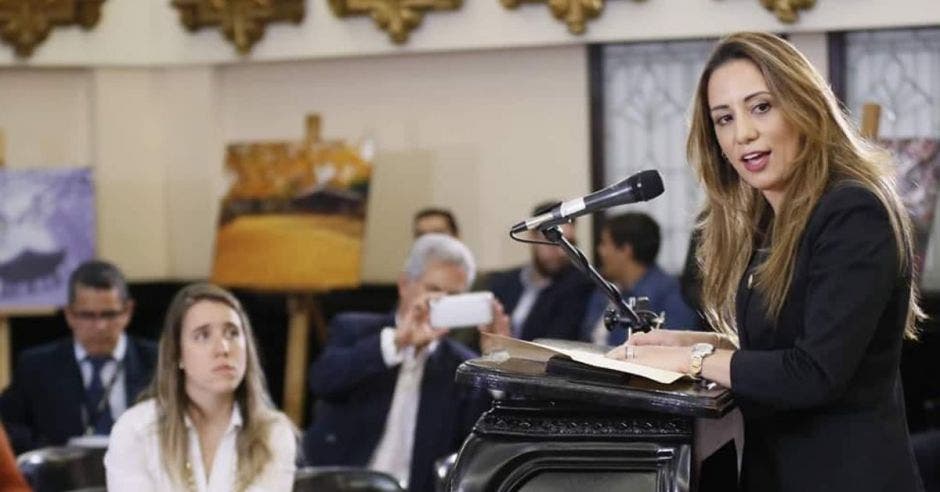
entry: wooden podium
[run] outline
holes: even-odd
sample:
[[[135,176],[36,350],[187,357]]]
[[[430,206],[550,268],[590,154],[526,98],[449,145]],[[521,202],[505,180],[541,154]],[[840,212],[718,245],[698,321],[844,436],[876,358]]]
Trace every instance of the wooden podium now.
[[[457,382],[487,389],[498,396],[490,409],[481,417],[460,450],[457,460],[446,481],[446,490],[466,492],[485,491],[497,492],[625,490],[642,491],[734,490],[743,441],[740,416],[727,389],[686,380],[666,387],[638,377],[617,374],[598,378],[542,362],[519,359],[478,358],[465,363],[457,370]]]

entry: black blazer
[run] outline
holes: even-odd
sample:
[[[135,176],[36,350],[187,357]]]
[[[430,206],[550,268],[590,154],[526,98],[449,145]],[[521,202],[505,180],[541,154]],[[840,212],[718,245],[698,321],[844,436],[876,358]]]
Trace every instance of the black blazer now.
[[[390,368],[385,365],[381,352],[379,331],[395,325],[394,316],[362,312],[338,314],[331,323],[328,345],[310,368],[309,383],[313,397],[320,399],[315,409],[316,415],[304,437],[305,456],[311,465],[367,466],[384,431],[398,376],[398,366]],[[477,355],[462,345],[443,337],[437,348],[427,359],[421,385],[409,482],[409,491],[434,491],[433,461],[457,451],[479,417],[489,404],[488,395],[455,382],[455,372],[460,363]]]
[[[914,463],[906,421],[899,370],[903,332],[909,300],[910,269],[899,269],[898,250],[885,208],[873,193],[856,184],[843,183],[825,193],[812,214],[799,245],[792,283],[781,313],[775,321],[768,320],[763,297],[757,289],[749,287],[750,270],[742,279],[737,296],[737,317],[741,348],[731,358],[731,388],[745,418],[745,445],[742,472],[742,489],[750,491],[906,491],[923,490]],[[762,254],[756,254],[751,267],[760,263]]]
[[[67,338],[26,350],[21,354],[10,385],[0,397],[0,416],[9,435],[11,443],[17,453],[45,446],[65,444],[69,438],[83,434],[82,411],[85,390],[79,366],[75,359],[73,338]],[[157,348],[154,343],[127,336],[127,349],[124,360],[125,384],[128,409],[133,405],[137,396],[150,382],[156,362]]]
[[[568,267],[548,286],[540,292],[522,326],[519,338],[526,340],[532,340],[538,338],[552,338],[572,340],[579,340],[584,322],[587,305],[595,289],[592,283],[580,272],[573,267]],[[506,313],[511,316],[519,301],[523,292],[523,287],[520,276],[522,268],[517,268],[506,271],[492,273],[487,280],[487,287],[502,304]]]

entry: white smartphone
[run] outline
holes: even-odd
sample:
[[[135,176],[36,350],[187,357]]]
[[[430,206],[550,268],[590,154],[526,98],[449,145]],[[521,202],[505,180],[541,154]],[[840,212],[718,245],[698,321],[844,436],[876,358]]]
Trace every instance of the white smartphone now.
[[[492,322],[492,309],[493,293],[486,291],[481,291],[435,298],[430,301],[430,325],[435,328],[474,327]]]

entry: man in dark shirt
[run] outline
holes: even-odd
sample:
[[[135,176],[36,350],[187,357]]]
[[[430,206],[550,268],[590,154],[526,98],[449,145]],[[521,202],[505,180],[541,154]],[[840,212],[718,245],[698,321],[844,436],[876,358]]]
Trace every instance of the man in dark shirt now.
[[[124,275],[112,264],[101,261],[89,261],[79,266],[70,276],[65,317],[73,336],[24,351],[20,356],[10,385],[0,397],[0,415],[16,453],[44,446],[66,444],[70,438],[82,435],[107,435],[118,416],[134,403],[139,392],[149,384],[156,361],[156,345],[124,334],[133,312],[134,302],[130,299]]]
[[[366,467],[393,475],[408,490],[416,492],[434,490],[433,465],[435,461],[457,451],[479,416],[489,405],[488,395],[477,389],[455,383],[455,372],[461,363],[477,355],[462,344],[445,337],[447,330],[430,326],[429,300],[434,297],[465,292],[475,277],[475,261],[468,248],[456,239],[443,234],[428,233],[415,240],[398,283],[399,303],[395,313],[348,312],[339,314],[331,321],[329,341],[323,351],[310,367],[310,391],[317,401],[316,416],[304,438],[305,455],[310,464],[317,466],[351,466]],[[504,335],[508,334],[508,320],[494,301],[492,323],[480,330]]]
[[[527,265],[500,272],[491,273],[485,287],[494,294],[511,316],[513,336],[525,340],[532,340],[538,338],[551,338],[575,340],[579,339],[587,302],[593,291],[593,284],[573,266],[564,251],[558,246],[542,244],[532,246],[531,262]],[[576,243],[574,224],[567,223],[560,226],[564,235],[571,243]],[[533,216],[541,215],[560,203],[555,201],[541,204],[535,207]]]

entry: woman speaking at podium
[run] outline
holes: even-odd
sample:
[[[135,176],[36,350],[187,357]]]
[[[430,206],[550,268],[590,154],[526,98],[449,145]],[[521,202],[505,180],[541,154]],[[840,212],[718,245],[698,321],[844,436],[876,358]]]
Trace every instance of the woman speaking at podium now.
[[[706,65],[695,93],[687,152],[706,190],[707,201],[699,227],[702,235],[697,257],[702,270],[703,313],[719,333],[660,331],[636,335],[608,355],[712,380],[730,389],[745,418],[745,441],[740,479],[744,491],[921,491],[907,429],[899,371],[902,338],[916,338],[915,323],[920,315],[912,272],[911,224],[893,184],[893,165],[889,156],[862,139],[847,119],[824,79],[791,44],[771,34],[739,33],[721,39]]]

